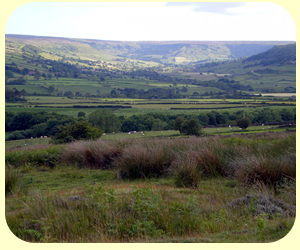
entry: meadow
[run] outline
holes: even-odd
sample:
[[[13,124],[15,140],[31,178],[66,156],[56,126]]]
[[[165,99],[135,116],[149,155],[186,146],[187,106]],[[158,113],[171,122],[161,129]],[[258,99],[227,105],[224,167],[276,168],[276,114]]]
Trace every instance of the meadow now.
[[[265,133],[231,136],[149,139],[80,141],[64,145],[33,146],[25,149],[7,149],[5,158],[6,166],[6,219],[9,227],[14,234],[21,239],[30,242],[191,242],[275,242],[288,234],[294,224],[296,199],[295,176],[296,167],[295,132],[269,132]]]

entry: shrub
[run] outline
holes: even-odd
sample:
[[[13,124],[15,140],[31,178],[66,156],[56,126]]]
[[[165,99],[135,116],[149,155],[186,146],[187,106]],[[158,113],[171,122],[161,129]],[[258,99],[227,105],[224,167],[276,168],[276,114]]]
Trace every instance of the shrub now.
[[[89,140],[96,139],[101,137],[101,132],[98,128],[94,127],[85,120],[80,120],[82,121],[75,121],[74,123],[70,123],[59,127],[58,132],[51,138],[51,142],[56,144],[63,143],[68,143],[77,140]]]
[[[49,147],[36,147],[19,150],[13,150],[5,153],[5,163],[14,166],[18,167],[27,163],[29,163],[38,166],[45,166],[54,167],[56,164],[60,162],[60,158],[62,151],[62,147],[60,146],[53,146]]]
[[[296,207],[292,205],[286,203],[280,200],[266,194],[258,193],[260,194],[254,195],[246,195],[245,197],[233,200],[229,205],[232,208],[236,208],[244,206],[248,206],[252,213],[256,215],[260,214],[264,214],[270,217],[278,216],[279,215],[283,217],[291,216],[295,216],[296,211]]]
[[[248,118],[243,118],[241,119],[236,121],[236,125],[241,128],[244,129],[248,128],[249,127],[251,122],[250,121]]]
[[[25,139],[25,135],[24,135],[23,131],[15,131],[11,133],[10,133],[8,137],[7,136],[7,140],[14,140]]]
[[[183,133],[187,135],[191,135],[200,136],[202,132],[202,127],[199,122],[199,121],[195,119],[190,119],[192,120],[184,121],[181,126],[180,133]]]
[[[245,128],[249,127],[250,123],[251,123],[249,119],[248,118],[244,118],[236,121],[237,126],[238,126],[243,129],[247,129]]]

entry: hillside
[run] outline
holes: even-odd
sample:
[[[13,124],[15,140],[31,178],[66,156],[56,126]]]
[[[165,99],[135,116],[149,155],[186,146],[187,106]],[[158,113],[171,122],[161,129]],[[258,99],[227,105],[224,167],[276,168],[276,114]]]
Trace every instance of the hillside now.
[[[30,46],[32,52],[36,54],[47,53],[58,56],[95,60],[114,61],[121,58],[141,60],[142,61],[150,61],[160,63],[175,63],[217,60],[231,59],[243,57],[248,57],[266,51],[276,45],[290,43],[288,42],[229,42],[203,41],[199,42],[195,41],[143,42],[132,42],[108,41],[85,39],[60,38],[17,35],[6,35],[6,42],[14,45],[21,49],[25,46]]]
[[[296,93],[296,43],[293,44],[281,45],[275,46],[267,51],[252,56],[245,59],[241,59],[228,61],[221,61],[205,63],[195,63],[193,67],[188,71],[182,72],[178,72],[177,75],[189,79],[204,79],[214,81],[219,84],[232,84],[236,86],[240,85],[239,90],[244,90],[252,92],[265,93],[287,92]],[[220,89],[227,90],[226,86],[218,85]]]
[[[19,100],[19,95],[84,96],[135,98],[161,98],[165,99],[184,98],[198,98],[204,96],[217,97],[237,95],[242,95],[242,90],[249,94],[277,92],[287,92],[296,93],[295,44],[284,42],[189,42],[184,41],[168,42],[124,42],[81,39],[43,37],[12,35],[6,35],[5,84],[18,91],[18,95],[8,99],[11,100]]]
[[[245,58],[245,62],[252,62],[257,61],[264,66],[277,64],[278,65],[282,65],[290,63],[295,63],[296,61],[296,43],[282,46],[277,45],[275,46],[271,49],[265,52],[255,55],[252,56],[246,59]]]

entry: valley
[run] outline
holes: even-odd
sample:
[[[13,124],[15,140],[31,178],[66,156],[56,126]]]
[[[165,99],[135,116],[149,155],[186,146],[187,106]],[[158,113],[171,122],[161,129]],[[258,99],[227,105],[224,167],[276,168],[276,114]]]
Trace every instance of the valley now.
[[[29,242],[92,243],[171,243],[275,242],[288,234],[294,225],[296,206],[296,42],[272,41],[197,41],[129,42],[6,34],[5,39],[5,195],[6,221],[11,232],[22,240]]]

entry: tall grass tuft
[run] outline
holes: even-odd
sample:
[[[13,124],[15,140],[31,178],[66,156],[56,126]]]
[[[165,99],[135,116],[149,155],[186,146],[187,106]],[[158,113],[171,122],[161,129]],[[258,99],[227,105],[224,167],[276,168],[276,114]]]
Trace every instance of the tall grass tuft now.
[[[263,183],[264,185],[276,188],[277,185],[286,178],[295,179],[296,175],[296,159],[295,155],[282,155],[277,157],[260,154],[258,155],[251,155],[244,158],[236,161],[236,168],[235,177],[240,181],[247,184]]]
[[[117,174],[118,178],[130,178],[128,179],[143,178],[160,177],[167,174],[167,171],[174,157],[174,152],[166,147],[168,145],[162,142],[161,144],[158,143],[154,144],[151,143],[147,144],[139,143],[126,147],[123,151],[122,156],[117,158],[114,163],[114,166],[117,170]]]
[[[175,182],[176,187],[186,187],[197,188],[201,179],[201,171],[198,164],[197,160],[193,157],[191,153],[187,153],[178,158],[177,156],[177,158],[172,164],[170,171],[173,176],[174,176]]]
[[[16,169],[10,166],[5,166],[5,196],[6,196],[12,193],[17,187],[20,182],[21,178],[20,172]]]
[[[111,168],[113,161],[122,154],[122,148],[117,145],[110,145],[110,143],[100,140],[95,141],[79,141],[69,144],[65,149],[62,155],[62,160],[66,162],[78,165],[78,167],[82,168],[103,169],[107,169]]]

